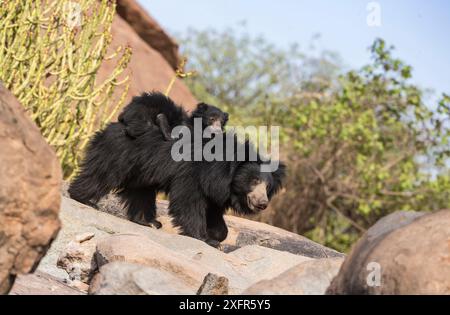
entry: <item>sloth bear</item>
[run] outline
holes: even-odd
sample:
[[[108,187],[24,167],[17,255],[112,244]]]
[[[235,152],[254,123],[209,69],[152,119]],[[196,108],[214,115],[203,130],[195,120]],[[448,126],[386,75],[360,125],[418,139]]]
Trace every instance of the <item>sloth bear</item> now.
[[[90,142],[81,167],[81,171],[69,187],[69,193],[72,198],[82,203],[91,205],[97,203],[99,199],[114,189],[124,202],[130,220],[142,224],[159,228],[162,224],[156,220],[156,195],[161,190],[169,195],[169,213],[172,217],[174,225],[179,227],[183,235],[194,237],[216,247],[226,238],[228,231],[222,215],[230,208],[240,214],[248,214],[257,213],[266,208],[271,198],[281,187],[285,166],[280,162],[278,169],[271,173],[261,171],[261,158],[253,162],[246,158],[241,162],[235,155],[233,161],[175,161],[171,155],[171,148],[175,140],[165,141],[160,131],[152,128],[134,140],[125,135],[124,126],[120,123],[111,123],[102,131],[98,132]],[[253,148],[249,142],[241,143],[236,142],[234,152],[244,148],[247,157]],[[237,137],[223,132],[222,137]]]
[[[181,106],[175,104],[172,100],[161,93],[156,92],[146,93],[132,99],[131,103],[126,106],[117,119],[126,126],[125,130],[128,136],[135,138],[139,137],[154,126],[158,126],[163,135],[165,140],[172,140],[171,136],[171,132],[174,127],[182,125],[192,126],[195,118],[202,118],[202,129],[211,126],[213,132],[217,132],[222,131],[228,120],[228,113],[225,113],[216,107],[203,103],[199,103],[190,117]]]

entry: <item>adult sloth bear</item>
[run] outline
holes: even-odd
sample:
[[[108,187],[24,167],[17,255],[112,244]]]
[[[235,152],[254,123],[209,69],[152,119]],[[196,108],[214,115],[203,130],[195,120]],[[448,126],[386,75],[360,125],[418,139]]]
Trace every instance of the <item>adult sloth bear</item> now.
[[[202,240],[213,246],[217,246],[226,238],[228,230],[223,218],[225,211],[229,208],[240,214],[256,213],[266,208],[271,197],[280,189],[284,172],[284,165],[280,163],[278,169],[270,174],[261,171],[261,160],[251,161],[247,158],[239,162],[236,153],[244,149],[248,158],[253,147],[248,143],[236,144],[234,161],[175,161],[170,152],[175,140],[165,141],[160,131],[156,129],[149,130],[136,139],[131,139],[125,135],[124,126],[120,123],[110,123],[105,130],[97,133],[91,141],[81,168],[81,172],[69,187],[69,194],[73,199],[86,204],[95,204],[102,196],[115,189],[126,205],[128,216],[132,221],[161,228],[161,223],[156,220],[156,195],[158,191],[164,191],[170,196],[169,213],[173,218],[173,223],[181,229],[182,234]],[[237,137],[224,133],[222,137]]]

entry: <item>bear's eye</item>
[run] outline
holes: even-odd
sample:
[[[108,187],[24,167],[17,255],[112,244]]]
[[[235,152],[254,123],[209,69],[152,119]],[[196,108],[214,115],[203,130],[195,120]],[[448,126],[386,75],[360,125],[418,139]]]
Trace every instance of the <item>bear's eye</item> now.
[[[258,185],[259,184],[259,180],[258,179],[254,179],[251,181],[251,185],[254,186]]]

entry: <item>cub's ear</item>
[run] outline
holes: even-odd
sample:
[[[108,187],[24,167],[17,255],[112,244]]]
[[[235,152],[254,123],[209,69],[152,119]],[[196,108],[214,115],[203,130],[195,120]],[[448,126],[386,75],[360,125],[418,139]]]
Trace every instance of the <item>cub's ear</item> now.
[[[284,179],[286,174],[286,167],[284,163],[280,161],[278,167],[276,171],[272,172],[273,182],[273,184],[269,192],[269,197],[273,196],[275,194],[282,188]]]
[[[204,103],[199,103],[198,105],[197,103],[196,111],[199,112],[203,112],[207,110],[209,106],[208,104]]]
[[[209,105],[205,103],[198,103],[196,107],[193,111],[191,115],[191,116],[195,118],[196,117],[203,117],[205,113],[208,109]]]
[[[226,112],[224,112],[224,123],[226,123],[229,119],[229,114]]]

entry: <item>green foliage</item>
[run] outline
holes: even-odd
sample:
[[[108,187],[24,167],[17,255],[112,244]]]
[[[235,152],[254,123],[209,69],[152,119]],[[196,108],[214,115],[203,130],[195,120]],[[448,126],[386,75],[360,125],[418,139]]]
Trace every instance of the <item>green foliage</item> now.
[[[107,49],[112,40],[110,31],[116,3],[106,0],[99,1],[95,0],[66,1],[0,0],[0,78],[4,83],[18,98],[41,130],[48,143],[54,147],[62,164],[65,177],[72,175],[80,159],[80,153],[95,130],[110,120],[123,101],[128,88],[128,77],[119,82],[119,77],[127,66],[131,53],[129,48],[120,48],[107,57]],[[117,58],[117,64],[106,78],[101,81],[96,77],[100,67],[105,60]],[[112,104],[113,97],[119,97],[119,102]],[[77,17],[81,17],[80,24],[76,25]]]
[[[358,236],[383,216],[397,210],[431,211],[450,207],[450,172],[448,167],[450,126],[449,97],[445,94],[436,106],[427,105],[423,91],[411,83],[412,68],[392,56],[392,47],[387,47],[383,40],[376,40],[371,48],[373,62],[358,71],[353,70],[337,76],[337,61],[331,54],[308,57],[296,50],[284,51],[276,48],[262,40],[254,40],[245,35],[241,37],[229,31],[223,34],[211,31],[191,33],[182,40],[187,43],[187,53],[199,74],[191,84],[197,97],[233,107],[233,122],[249,124],[270,124],[282,126],[282,158],[288,162],[287,190],[272,202],[271,209],[259,218],[264,221],[308,236],[315,240],[345,252]]]
[[[236,36],[236,30],[230,29],[220,32],[214,30],[208,31],[198,31],[190,29],[181,38],[183,53],[189,57],[190,68],[200,70],[198,75],[186,81],[192,92],[204,101],[219,105],[230,112],[232,121],[236,122],[242,122],[241,118],[245,117],[245,123],[250,123],[247,117],[255,117],[254,123],[259,122],[261,117],[270,120],[274,113],[272,111],[288,98],[293,96],[307,85],[309,90],[314,92],[329,88],[329,76],[336,76],[338,68],[336,55],[330,52],[325,52],[316,57],[306,56],[295,44],[285,50],[276,48],[261,37],[253,38],[246,34]]]

